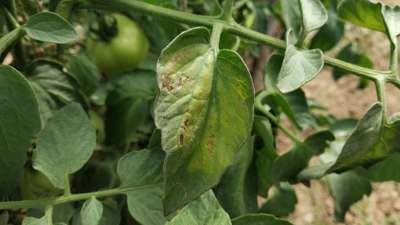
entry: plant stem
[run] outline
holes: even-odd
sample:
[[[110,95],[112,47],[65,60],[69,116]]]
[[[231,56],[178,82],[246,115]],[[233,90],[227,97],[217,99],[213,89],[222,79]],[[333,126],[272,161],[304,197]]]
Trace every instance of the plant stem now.
[[[76,194],[72,194],[68,196],[63,196],[52,198],[47,198],[32,200],[12,201],[4,202],[0,202],[0,210],[9,209],[33,208],[38,208],[52,206],[69,202],[79,201],[88,199],[92,197],[100,198],[124,194],[133,191],[145,189],[152,187],[159,184],[153,184],[151,185],[146,185],[133,187],[129,187],[110,189],[102,191],[84,193]]]
[[[64,179],[64,196],[68,196],[71,195],[71,188],[70,183],[69,174],[65,174]]]
[[[216,50],[217,53],[219,49],[219,44],[221,35],[223,30],[223,25],[219,23],[215,23],[212,29],[212,32],[210,40],[211,47]]]
[[[223,24],[224,30],[233,34],[282,50],[286,48],[285,42],[281,40],[268,35],[263,34],[235,23],[229,23],[216,17],[198,15],[171,9],[165,8],[147,3],[142,1],[120,0],[86,0],[91,5],[87,6],[106,10],[135,11],[139,11],[172,19],[176,21],[188,24],[204,26],[211,28],[215,23],[219,23]],[[375,80],[381,78],[386,75],[391,75],[392,71],[380,71],[363,67],[324,55],[325,64],[333,67],[342,69],[357,76],[364,77],[371,80]]]
[[[262,103],[262,101],[266,96],[269,93],[265,92],[261,92],[260,94],[256,96],[255,101],[255,108],[265,115],[269,120],[275,124],[278,128],[282,130],[283,133],[292,141],[296,144],[301,145],[302,143],[301,139],[295,134],[287,128],[283,126],[280,122],[278,118],[275,117],[272,113],[265,109],[265,108]]]
[[[390,66],[390,70],[391,70],[393,75],[399,78],[400,78],[398,72],[398,46],[397,39],[396,37],[393,41],[396,43],[391,43],[391,51]]]
[[[386,105],[385,90],[386,80],[384,79],[379,79],[375,81],[376,92],[378,100],[382,105],[383,109],[384,116],[384,120],[386,123]]]
[[[47,223],[49,224],[53,224],[53,206],[49,206],[46,208],[45,215],[47,219]]]
[[[223,3],[223,12],[221,18],[223,20],[229,23],[230,22],[233,20],[232,17],[233,8],[233,4],[234,0],[225,0]]]

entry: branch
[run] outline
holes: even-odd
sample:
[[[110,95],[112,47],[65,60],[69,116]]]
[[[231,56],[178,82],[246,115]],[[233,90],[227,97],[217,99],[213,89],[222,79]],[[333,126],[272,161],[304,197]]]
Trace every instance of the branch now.
[[[63,196],[51,198],[47,198],[31,200],[12,201],[4,202],[0,202],[0,210],[11,209],[31,208],[44,207],[52,206],[69,202],[74,202],[88,199],[92,197],[100,198],[124,194],[128,193],[128,192],[140,190],[149,188],[160,184],[153,184],[151,185],[146,185],[133,187],[129,187],[110,189],[102,191],[84,193],[76,194],[71,194],[67,196]]]
[[[169,18],[179,22],[193,25],[197,25],[212,28],[214,23],[219,23],[223,25],[223,30],[237,35],[269,46],[281,50],[285,50],[286,46],[285,42],[279,39],[261,33],[234,23],[229,23],[217,17],[198,15],[153,5],[142,1],[120,0],[87,0],[90,8],[95,8],[107,10],[132,11],[139,11],[158,16]],[[391,71],[381,71],[363,67],[337,59],[324,55],[323,59],[327,65],[344,70],[355,75],[372,80],[380,79],[384,76],[391,79],[393,75]]]

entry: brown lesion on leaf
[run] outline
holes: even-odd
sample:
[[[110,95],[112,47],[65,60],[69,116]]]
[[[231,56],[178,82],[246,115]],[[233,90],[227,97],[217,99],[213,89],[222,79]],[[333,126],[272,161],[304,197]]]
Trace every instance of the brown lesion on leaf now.
[[[189,120],[187,117],[183,122],[181,126],[182,134],[181,132],[178,136],[178,141],[180,145],[183,145],[185,140],[185,136],[184,133],[187,133],[189,128]]]
[[[163,75],[162,78],[163,78],[162,81],[161,88],[167,90],[167,91],[171,91],[173,88],[171,79],[169,75]]]
[[[171,90],[182,88],[189,79],[189,77],[184,73],[180,73],[182,74],[165,74],[160,77],[162,77],[161,88],[168,91],[173,91]],[[171,78],[172,76],[176,76],[178,78]]]
[[[184,143],[184,136],[181,132],[181,134],[179,134],[178,139],[180,145],[183,145]]]

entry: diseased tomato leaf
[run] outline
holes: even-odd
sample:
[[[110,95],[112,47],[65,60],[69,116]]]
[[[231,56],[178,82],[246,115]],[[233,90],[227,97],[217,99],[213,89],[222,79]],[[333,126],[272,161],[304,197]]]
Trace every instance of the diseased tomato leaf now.
[[[162,135],[162,146],[167,155],[164,167],[165,183],[165,193],[164,204],[166,213],[168,214],[180,208],[217,184],[225,171],[233,162],[241,146],[249,136],[253,115],[254,92],[250,75],[246,66],[238,54],[230,50],[224,50],[218,51],[209,45],[210,33],[205,27],[191,29],[182,33],[165,48],[159,59],[157,69],[160,92],[155,104],[155,122]]]
[[[246,213],[255,212],[258,210],[257,199],[257,184],[256,173],[253,161],[254,138],[250,138],[247,142],[243,144],[237,156],[235,163],[227,169],[215,191],[215,193],[220,203],[225,210],[229,214],[231,218],[239,216]]]

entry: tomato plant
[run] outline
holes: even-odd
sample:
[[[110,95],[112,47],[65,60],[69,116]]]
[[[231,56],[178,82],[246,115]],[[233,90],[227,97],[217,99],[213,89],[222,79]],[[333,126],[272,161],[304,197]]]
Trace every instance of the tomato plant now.
[[[244,1],[102,0],[5,0],[0,3],[0,54],[3,62],[0,71],[0,225],[13,224],[33,225],[38,224],[108,225],[129,224],[154,225],[292,225],[286,217],[294,211],[297,200],[294,185],[309,185],[314,179],[325,183],[335,202],[335,219],[342,221],[351,205],[372,192],[371,182],[399,181],[400,125],[399,115],[388,116],[385,91],[388,84],[400,88],[398,68],[398,37],[400,33],[400,7],[372,3],[366,0],[313,0]],[[307,98],[302,87],[315,78],[325,66],[333,67],[332,75],[336,80],[350,73],[360,78],[359,88],[375,85],[377,98],[362,118],[337,119]],[[338,47],[345,32],[345,22],[386,34],[390,45],[390,59],[386,70],[374,69],[372,60],[354,43],[347,43],[334,58],[331,49]],[[292,147],[283,153],[278,149],[277,138],[278,130],[292,142]],[[256,69],[248,61],[256,61],[262,69],[263,83],[259,83],[255,78]],[[273,21],[284,31],[282,36],[269,33]],[[267,57],[261,57],[261,44],[276,50]]]

